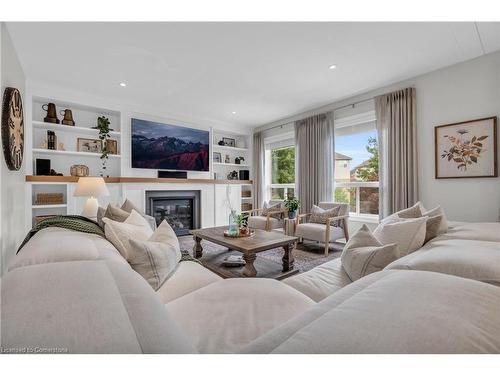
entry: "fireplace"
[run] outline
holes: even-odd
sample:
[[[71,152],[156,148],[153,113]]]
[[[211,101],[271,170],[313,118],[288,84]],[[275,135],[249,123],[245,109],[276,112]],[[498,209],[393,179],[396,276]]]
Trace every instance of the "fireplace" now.
[[[146,191],[146,214],[154,217],[158,226],[164,219],[168,222],[178,236],[188,235],[190,229],[196,229],[200,228],[200,191]]]

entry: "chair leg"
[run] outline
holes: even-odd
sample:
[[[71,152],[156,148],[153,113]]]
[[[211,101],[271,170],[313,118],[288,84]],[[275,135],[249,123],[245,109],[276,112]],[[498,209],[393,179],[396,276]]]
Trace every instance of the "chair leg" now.
[[[329,243],[327,243],[329,242],[325,243],[325,256],[328,256],[329,252]]]

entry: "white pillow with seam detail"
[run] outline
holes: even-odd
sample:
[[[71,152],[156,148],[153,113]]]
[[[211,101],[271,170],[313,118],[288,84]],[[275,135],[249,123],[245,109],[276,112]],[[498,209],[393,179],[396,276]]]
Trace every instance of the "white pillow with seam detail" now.
[[[132,239],[141,241],[145,241],[153,235],[153,231],[148,222],[144,219],[145,218],[133,209],[128,218],[123,222],[114,221],[108,218],[103,218],[103,222],[106,224],[104,228],[106,239],[112,243],[118,250],[123,257],[128,261],[130,244],[128,240]]]
[[[173,230],[168,223],[164,220],[147,241],[141,241],[134,239],[130,239],[129,256],[128,262],[135,271],[145,278],[156,292],[175,270],[181,258],[181,254],[179,242]]]
[[[384,245],[373,235],[365,223],[349,240],[342,251],[341,258],[341,263],[344,270],[351,280],[355,281],[371,273],[383,270],[386,266],[399,258],[399,251],[396,243]]]
[[[413,252],[421,248],[425,241],[426,235],[426,225],[427,217],[414,218],[410,219],[395,218],[388,218],[379,224],[373,233],[373,234],[382,244],[386,245],[394,243],[398,245],[399,252],[401,257]]]

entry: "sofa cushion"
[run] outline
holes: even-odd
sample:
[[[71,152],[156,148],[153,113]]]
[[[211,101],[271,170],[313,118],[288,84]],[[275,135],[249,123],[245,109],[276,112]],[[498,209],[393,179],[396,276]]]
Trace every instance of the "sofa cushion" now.
[[[424,244],[426,232],[426,222],[427,218],[424,217],[412,219],[405,219],[393,217],[394,218],[387,218],[377,226],[373,233],[376,238],[384,245],[395,243],[398,245],[400,256],[404,256],[420,248]]]
[[[354,281],[371,273],[380,271],[395,260],[399,258],[399,251],[396,243],[384,245],[377,240],[366,225],[364,224],[349,240],[343,249],[341,256],[341,264],[351,280]]]
[[[500,286],[500,243],[496,242],[456,239],[448,239],[447,236],[440,236],[413,253],[405,257],[401,258],[390,264],[385,268],[392,269],[417,270],[439,272],[494,284]]]
[[[230,353],[238,351],[244,346],[273,328],[302,313],[314,305],[313,301],[305,295],[286,285],[276,280],[255,278],[249,279],[233,279],[221,280],[177,299],[165,305],[170,314],[182,328],[194,343],[198,351],[202,353]]]
[[[500,223],[496,222],[472,223],[459,222],[455,223],[452,223],[446,233],[440,236],[440,239],[459,239],[474,240],[496,242],[500,242]]]
[[[189,340],[181,331],[147,283],[127,265],[116,262],[99,260],[86,260],[41,264],[14,269],[4,275],[1,286],[2,303],[2,319],[1,326],[2,348],[54,348],[54,352],[81,353],[191,353],[195,351]]]
[[[342,266],[340,257],[322,264],[308,271],[285,279],[282,282],[290,286],[311,298],[313,300],[318,302],[352,282]]]
[[[163,303],[167,303],[212,283],[223,279],[197,262],[188,261],[184,261],[179,263],[174,271],[157,291],[157,294]]]
[[[102,237],[94,234],[79,232],[63,228],[55,227],[50,227],[38,231],[23,247],[17,255],[13,257],[8,267],[8,271],[18,268],[38,264],[84,260],[106,260],[118,262],[127,265],[125,260],[111,243]]]
[[[243,349],[243,353],[398,353],[500,353],[500,316],[497,303],[500,299],[500,288],[480,282],[433,272],[409,271],[381,271],[367,276],[339,290],[302,314],[265,334]]]
[[[327,229],[325,224],[310,223],[300,223],[296,228],[295,236],[317,241],[324,242],[325,240],[325,234]],[[330,226],[330,242],[334,242],[338,239],[345,237],[342,227]]]
[[[248,227],[254,229],[260,229],[265,230],[266,228],[267,218],[264,216],[250,216],[248,219]],[[279,220],[274,217],[270,217],[269,219],[270,221],[270,225],[269,230],[282,228],[283,226],[283,221]]]

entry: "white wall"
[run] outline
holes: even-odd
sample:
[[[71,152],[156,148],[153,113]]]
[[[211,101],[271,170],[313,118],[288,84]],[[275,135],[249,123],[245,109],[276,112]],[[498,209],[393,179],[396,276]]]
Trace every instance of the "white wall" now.
[[[445,68],[395,84],[352,97],[288,118],[257,128],[261,130],[300,119],[311,115],[333,110],[395,90],[411,86],[415,87],[417,93],[418,163],[420,199],[427,208],[440,204],[445,210],[449,219],[468,221],[498,221],[500,212],[500,178],[483,178],[436,180],[434,176],[434,127],[438,125],[500,115],[500,52],[492,54]]]
[[[0,203],[0,239],[2,259],[1,266],[2,273],[10,258],[15,252],[25,235],[24,226],[25,204],[24,185],[26,160],[25,158],[20,171],[10,171],[7,166],[2,152],[0,164],[0,184],[1,188]],[[2,95],[6,87],[14,87],[20,90],[23,100],[23,104],[26,104],[25,85],[25,76],[21,66],[9,35],[3,22],[1,25],[1,43],[0,47],[1,55],[1,89]]]

